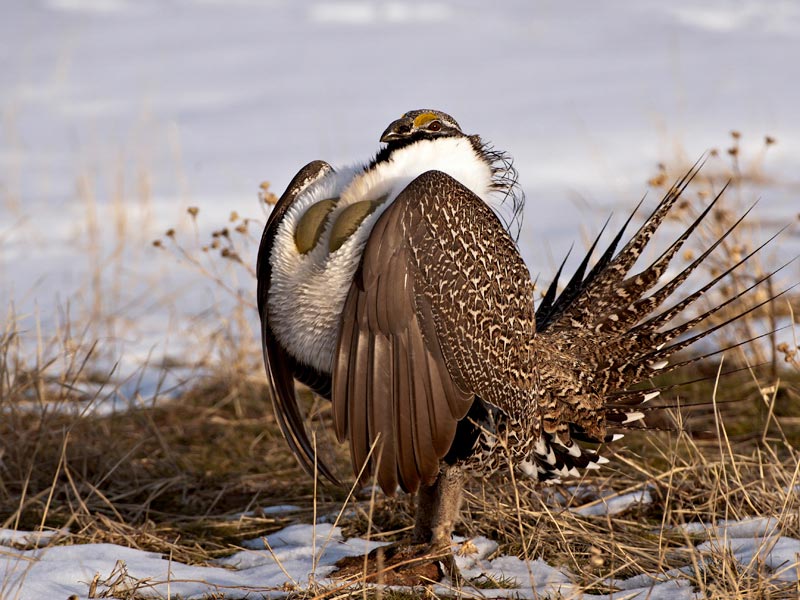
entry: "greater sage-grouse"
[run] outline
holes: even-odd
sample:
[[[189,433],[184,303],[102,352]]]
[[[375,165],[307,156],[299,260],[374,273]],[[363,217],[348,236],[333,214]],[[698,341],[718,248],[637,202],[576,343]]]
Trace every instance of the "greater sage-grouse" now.
[[[558,274],[536,307],[532,280],[509,230],[517,223],[522,200],[509,159],[474,135],[465,135],[453,117],[435,110],[413,110],[390,124],[379,139],[387,144],[371,162],[336,170],[321,160],[310,163],[296,175],[268,218],[258,256],[258,300],[269,389],[279,424],[294,453],[307,471],[337,480],[310,440],[295,395],[295,380],[331,400],[337,437],[348,440],[354,472],[366,483],[374,477],[389,496],[399,488],[418,495],[414,541],[449,547],[465,471],[487,475],[512,469],[541,480],[577,475],[580,468],[594,468],[606,461],[587,445],[614,440],[611,430],[644,417],[640,406],[658,394],[658,389],[632,386],[687,363],[669,364],[667,358],[725,324],[717,324],[687,338],[684,334],[742,294],[678,325],[669,325],[727,273],[666,309],[659,309],[727,234],[667,282],[661,282],[671,260],[717,199],[651,264],[633,276],[628,273],[697,170],[693,170],[673,187],[634,235],[617,251],[625,225],[590,269],[591,249],[562,291],[557,293]],[[490,205],[510,197],[513,217],[505,224]]]

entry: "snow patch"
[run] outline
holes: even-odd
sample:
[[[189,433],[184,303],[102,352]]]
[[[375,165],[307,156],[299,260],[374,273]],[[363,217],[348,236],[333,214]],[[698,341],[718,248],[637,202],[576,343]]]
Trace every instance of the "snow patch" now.
[[[729,537],[733,538],[754,537],[760,537],[774,535],[779,528],[779,522],[777,518],[771,517],[757,517],[738,520],[720,520],[716,524],[698,523],[687,523],[680,528],[690,534],[704,534],[710,537],[718,538]]]
[[[667,10],[677,17],[681,23],[712,32],[723,33],[729,33],[741,30],[753,29],[771,32],[791,31],[800,24],[800,7],[794,2],[778,1],[770,4],[768,9],[760,2],[743,2],[705,3],[701,5],[670,6],[665,4]]]
[[[588,505],[571,508],[570,511],[583,516],[593,516],[614,515],[622,512],[637,504],[648,504],[652,503],[652,496],[648,490],[642,490],[619,495],[612,495],[601,498]]]
[[[407,24],[413,23],[417,24],[436,23],[448,20],[452,15],[452,9],[447,5],[435,3],[416,3],[390,2],[383,4],[371,2],[346,1],[342,2],[329,2],[313,4],[308,11],[308,16],[311,21],[325,24],[370,25],[378,23]]]
[[[556,593],[569,595],[578,592],[579,588],[575,586],[569,573],[553,567],[540,559],[525,561],[513,556],[502,556],[487,561],[487,557],[496,551],[498,544],[484,537],[480,536],[469,540],[457,537],[453,540],[461,543],[455,544],[454,549],[456,562],[463,575],[468,579],[485,578],[490,581],[513,579],[519,587],[512,589],[499,588],[493,589],[482,588],[472,596],[468,588],[462,591],[463,597],[501,597],[508,596],[524,598],[531,597],[538,598]],[[433,591],[444,594],[453,591],[447,585],[440,585]],[[462,552],[467,547],[470,552]]]
[[[0,528],[0,546],[9,546],[14,547],[21,546],[26,547],[47,545],[59,537],[67,535],[68,531],[64,529],[55,531],[40,531],[34,532],[18,531],[10,529]]]
[[[77,12],[104,15],[124,13],[134,9],[134,4],[128,0],[47,0],[46,4],[49,8],[60,11],[69,12]]]
[[[249,540],[242,545],[250,548],[218,561],[216,566],[192,566],[172,561],[158,553],[147,552],[112,544],[93,544],[51,547],[37,550],[19,550],[0,546],[0,596],[21,600],[39,600],[43,598],[67,598],[71,593],[85,598],[89,584],[97,573],[103,579],[113,572],[120,572],[120,560],[124,565],[124,572],[131,585],[140,582],[139,592],[158,597],[175,597],[196,598],[231,590],[254,594],[284,590],[288,586],[306,587],[313,581],[325,582],[324,577],[334,569],[334,564],[343,557],[360,555],[384,544],[355,538],[344,541],[340,529],[325,525],[294,525],[265,538],[270,549],[266,551],[263,539]],[[18,540],[32,534],[24,532],[14,532]]]
[[[559,491],[554,491],[549,498],[549,502],[558,506],[564,506],[578,499],[584,503],[579,506],[573,506],[568,509],[572,512],[584,516],[599,516],[619,514],[638,504],[650,504],[653,500],[652,495],[649,489],[637,490],[625,493],[620,493],[613,490],[602,490],[590,485],[576,485],[567,487],[568,497]]]
[[[342,557],[362,555],[385,543],[356,538],[344,539],[340,528],[325,524],[296,524],[264,537],[243,542],[244,549],[229,557],[218,560],[214,566],[192,566],[172,561],[162,555],[109,544],[92,544],[20,550],[13,547],[14,543],[39,539],[40,534],[0,530],[0,591],[4,596],[27,600],[85,595],[96,573],[104,580],[112,573],[124,573],[132,586],[138,581],[139,593],[163,597],[169,592],[173,597],[199,598],[212,593],[279,594],[288,589],[305,589],[311,585],[331,586],[337,583],[327,577]],[[481,578],[516,582],[516,588],[476,589],[467,587],[460,590],[462,597],[495,597],[540,598],[550,595],[598,600],[633,598],[656,600],[682,600],[696,597],[684,574],[691,566],[659,574],[641,574],[625,580],[610,580],[604,583],[618,590],[613,595],[583,594],[570,570],[554,568],[540,559],[525,561],[513,556],[500,556],[490,559],[496,552],[498,545],[484,536],[471,539],[454,538],[454,550],[457,564],[466,578]],[[711,534],[726,532],[728,537],[703,541],[696,549],[702,552],[717,553],[724,549],[729,550],[745,570],[759,562],[772,571],[770,576],[782,581],[796,581],[799,572],[800,540],[781,536],[775,531],[776,519],[762,518],[705,526],[701,531]],[[444,594],[452,591],[446,581],[434,587],[434,592]]]
[[[748,569],[756,568],[759,562],[772,570],[774,578],[782,581],[793,582],[800,581],[800,540],[776,535],[762,537],[729,537],[711,540],[701,544],[696,548],[701,552],[713,552],[717,554],[724,550],[730,552],[742,566]]]
[[[343,540],[340,528],[327,524],[308,525],[300,524],[290,526],[280,531],[262,538],[247,540],[241,544],[247,549],[224,559],[220,559],[219,564],[237,569],[247,581],[256,581],[265,586],[279,588],[288,583],[293,586],[302,587],[312,582],[321,580],[335,569],[335,563],[342,558],[349,556],[361,556],[387,543],[355,538]]]

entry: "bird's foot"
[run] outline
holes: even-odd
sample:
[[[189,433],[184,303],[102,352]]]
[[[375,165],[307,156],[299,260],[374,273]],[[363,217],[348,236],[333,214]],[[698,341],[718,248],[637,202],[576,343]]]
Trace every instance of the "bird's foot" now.
[[[342,579],[387,585],[417,586],[436,583],[446,576],[450,578],[453,586],[457,587],[463,579],[458,571],[449,543],[446,548],[428,543],[417,543],[399,542],[390,545],[377,548],[365,556],[346,557],[336,562],[337,570],[330,576]]]
[[[462,574],[457,564],[453,550],[451,541],[449,537],[441,539],[434,539],[429,546],[429,550],[432,555],[438,556],[438,563],[441,571],[441,575],[449,578],[451,587],[455,589],[460,589],[467,581]]]

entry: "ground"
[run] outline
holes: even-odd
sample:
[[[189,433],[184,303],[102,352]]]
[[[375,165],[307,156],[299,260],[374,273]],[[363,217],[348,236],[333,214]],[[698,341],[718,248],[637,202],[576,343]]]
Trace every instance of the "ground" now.
[[[64,590],[85,597],[143,598],[156,593],[173,597],[254,597],[281,590],[293,597],[336,596],[362,577],[352,563],[341,579],[328,577],[342,556],[360,556],[378,544],[406,539],[413,523],[410,497],[386,498],[374,489],[352,490],[314,485],[293,460],[263,399],[264,385],[237,378],[209,380],[206,385],[153,406],[102,416],[84,417],[70,411],[75,386],[48,387],[31,374],[13,379],[4,397],[2,514],[3,584],[7,597],[34,598]],[[528,595],[559,592],[564,597],[604,597],[615,589],[646,589],[651,598],[702,592],[707,597],[794,597],[800,548],[798,440],[800,431],[797,415],[798,391],[790,372],[778,392],[766,397],[756,385],[726,377],[717,392],[718,405],[695,410],[682,432],[639,431],[606,449],[613,463],[595,476],[547,487],[505,477],[471,481],[455,547],[462,571],[483,593]],[[48,411],[18,410],[12,400],[45,393]],[[710,380],[683,389],[686,403],[713,394],[714,371]],[[331,447],[342,475],[349,472],[346,449]],[[428,582],[430,593],[447,597],[454,590]],[[326,406],[317,407],[323,425],[330,418]],[[415,573],[421,585],[430,573]]]

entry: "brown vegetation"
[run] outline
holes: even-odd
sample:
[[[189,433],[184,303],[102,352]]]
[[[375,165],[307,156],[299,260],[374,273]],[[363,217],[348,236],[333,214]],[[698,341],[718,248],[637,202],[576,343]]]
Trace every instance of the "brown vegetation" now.
[[[93,363],[94,341],[64,336],[62,348],[27,362],[20,353],[13,320],[0,337],[0,527],[22,530],[70,530],[56,542],[64,544],[110,542],[159,552],[181,562],[203,564],[238,550],[242,540],[262,536],[297,521],[308,522],[317,514],[336,514],[345,534],[395,541],[406,536],[413,522],[409,499],[353,494],[345,490],[318,486],[302,472],[284,443],[265,397],[257,340],[242,341],[243,323],[254,302],[228,283],[225,268],[206,258],[211,253],[242,273],[253,274],[248,260],[261,225],[235,214],[206,241],[186,242],[171,229],[155,245],[203,273],[231,293],[238,303],[220,342],[227,360],[178,392],[166,390],[136,408],[105,415],[90,410],[114,391],[113,373],[105,373]],[[609,593],[609,580],[688,567],[686,575],[699,592],[710,598],[791,598],[800,594],[798,585],[777,583],[761,563],[744,570],[726,551],[701,554],[690,549],[704,536],[686,531],[684,525],[759,516],[775,516],[779,533],[800,539],[800,359],[791,326],[782,337],[730,351],[722,361],[700,363],[664,384],[698,380],[663,393],[662,404],[673,407],[648,420],[651,431],[634,432],[603,451],[613,463],[581,481],[577,490],[567,486],[542,487],[512,477],[471,483],[458,534],[487,536],[500,544],[496,553],[543,559],[574,572],[587,593]],[[764,180],[759,157],[743,167],[738,135],[734,135],[728,163],[712,158],[692,189],[700,202],[732,178],[731,200],[715,214],[714,227],[727,228],[741,212],[735,209],[744,185]],[[797,296],[787,296],[744,319],[717,341],[730,346],[797,319]],[[582,516],[566,509],[600,502],[599,493],[623,493],[647,489],[654,500],[612,516]],[[330,419],[328,406],[300,391],[325,451],[337,455],[340,474],[349,473],[349,457],[323,432]],[[759,239],[754,229],[744,229],[708,267],[713,274],[753,249]],[[742,290],[763,272],[756,264],[727,282],[726,295]],[[685,166],[680,162],[660,168],[651,185],[667,186]],[[296,597],[346,597],[353,589],[298,591]],[[295,504],[298,510],[269,516],[260,510],[274,504]],[[109,578],[104,589],[114,597],[136,598],[136,592],[114,592]],[[697,210],[687,201],[680,216],[690,219]],[[401,592],[371,592],[363,596],[403,597]],[[203,216],[195,207],[187,211],[193,223]],[[264,186],[262,201],[275,200]],[[777,281],[763,295],[782,289]]]

